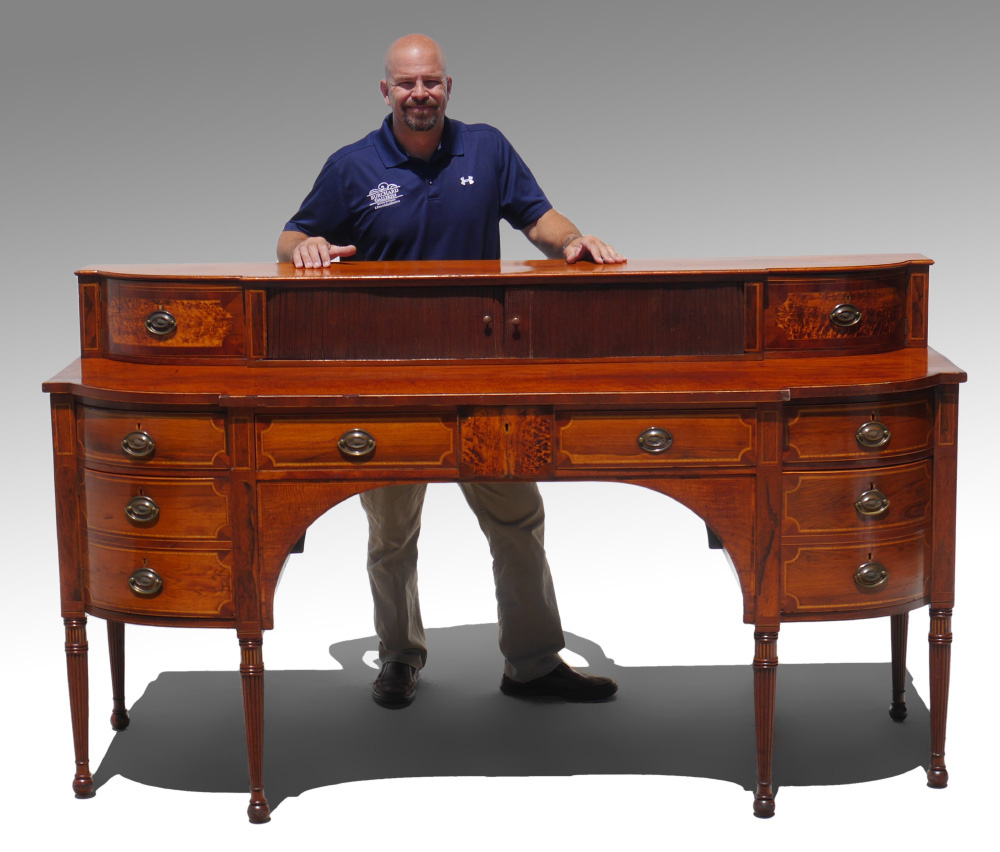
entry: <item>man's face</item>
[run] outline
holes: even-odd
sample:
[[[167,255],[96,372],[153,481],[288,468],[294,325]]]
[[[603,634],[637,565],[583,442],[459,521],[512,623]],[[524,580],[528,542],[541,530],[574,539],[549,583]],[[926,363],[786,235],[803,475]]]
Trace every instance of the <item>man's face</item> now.
[[[394,122],[401,122],[412,131],[428,131],[435,127],[444,116],[452,84],[451,78],[447,76],[440,55],[437,51],[422,48],[409,50],[398,56],[390,57],[387,67],[387,79],[381,82],[381,91],[387,105],[391,106]]]

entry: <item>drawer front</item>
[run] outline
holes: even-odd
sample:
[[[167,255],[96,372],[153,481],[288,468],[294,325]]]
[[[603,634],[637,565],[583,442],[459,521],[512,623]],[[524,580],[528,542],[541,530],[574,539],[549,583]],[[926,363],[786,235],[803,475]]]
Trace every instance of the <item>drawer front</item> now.
[[[455,416],[407,416],[403,417],[273,416],[256,418],[259,469],[346,469],[355,467],[413,469],[457,469],[457,420]]]
[[[218,286],[185,286],[180,284],[131,282],[108,279],[107,284],[107,351],[109,355],[152,357],[172,356],[239,357],[244,355],[245,329],[243,295],[241,288]]]
[[[81,502],[88,529],[108,534],[145,538],[160,538],[175,541],[230,541],[228,478],[165,478],[117,476],[89,470],[84,474],[84,486]]]
[[[85,586],[88,603],[103,609],[149,615],[225,618],[234,616],[234,609],[230,569],[231,555],[230,551],[198,551],[141,549],[91,542],[88,549]]]
[[[558,468],[654,467],[682,465],[751,465],[755,463],[756,420],[753,412],[720,411],[716,412],[653,412],[644,415],[600,413],[580,413],[559,417],[557,421],[558,451],[556,464]]]
[[[909,537],[875,542],[838,545],[787,545],[782,548],[781,607],[783,614],[798,614],[864,610],[899,605],[924,598],[930,565],[930,534],[922,532]],[[864,584],[879,579],[878,569],[872,562],[885,569],[884,579],[872,585]]]
[[[783,535],[849,533],[861,530],[888,530],[903,527],[929,527],[931,512],[932,467],[929,461],[899,467],[866,469],[841,472],[785,473],[784,478]]]
[[[766,287],[764,318],[764,343],[766,349],[783,351],[823,349],[829,351],[860,348],[898,348],[905,345],[905,304],[906,278],[902,271],[867,277],[833,278],[818,282],[814,279],[781,278],[769,280]]]
[[[77,425],[81,456],[88,461],[157,468],[190,467],[228,468],[229,462],[226,447],[225,421],[223,415],[201,414],[178,414],[159,412],[129,412],[79,406],[77,410]]]
[[[929,397],[922,396],[899,401],[844,405],[815,405],[789,406],[786,410],[786,426],[784,458],[786,463],[888,458],[905,454],[930,450],[933,437],[933,406]]]

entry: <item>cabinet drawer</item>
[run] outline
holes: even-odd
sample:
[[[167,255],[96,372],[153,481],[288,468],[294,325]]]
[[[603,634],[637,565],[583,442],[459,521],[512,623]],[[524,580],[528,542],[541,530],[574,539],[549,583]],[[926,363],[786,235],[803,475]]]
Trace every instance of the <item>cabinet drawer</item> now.
[[[890,349],[905,346],[905,305],[906,278],[902,271],[865,277],[831,278],[826,280],[786,278],[772,279],[767,282],[764,316],[764,343],[766,349],[784,351],[797,350]]]
[[[894,606],[918,600],[925,596],[925,587],[930,565],[930,534],[922,532],[909,537],[875,542],[838,545],[787,545],[782,548],[781,607],[783,614],[797,614],[860,610]],[[865,585],[857,578],[861,567],[874,563],[885,568],[885,577],[875,585]],[[862,574],[870,579],[877,579],[876,568],[870,568]]]
[[[186,286],[181,284],[133,282],[109,279],[107,283],[107,354],[112,355],[128,355],[146,357],[177,356],[214,356],[237,357],[244,355],[245,324],[242,288],[221,286]]]
[[[455,416],[407,416],[402,417],[278,416],[258,417],[256,421],[258,448],[258,468],[263,469],[341,469],[360,466],[371,467],[455,469],[457,465],[457,420]]]
[[[180,541],[226,541],[230,540],[228,478],[165,478],[116,476],[88,470],[85,474],[81,504],[88,528],[103,533],[133,537],[159,538]]]
[[[888,530],[907,526],[927,527],[930,521],[932,472],[930,460],[914,464],[891,468],[862,469],[842,472],[786,473],[783,478],[783,535],[841,533],[869,529]]]
[[[88,549],[85,587],[88,603],[103,609],[151,615],[226,618],[234,615],[230,568],[231,556],[230,551],[201,551],[136,549],[91,542]]]
[[[227,468],[229,464],[226,448],[225,421],[223,415],[155,412],[129,412],[79,406],[77,410],[78,437],[82,457],[89,461],[159,468],[184,467],[204,467]]]
[[[646,414],[576,413],[559,417],[556,424],[559,448],[556,465],[560,468],[648,467],[703,464],[722,465],[750,465],[754,463],[756,420],[753,412],[718,411],[714,412],[653,412]]]
[[[928,450],[933,444],[933,407],[929,397],[921,396],[897,401],[877,401],[867,404],[789,406],[786,410],[786,426],[784,458],[788,463],[886,458]]]

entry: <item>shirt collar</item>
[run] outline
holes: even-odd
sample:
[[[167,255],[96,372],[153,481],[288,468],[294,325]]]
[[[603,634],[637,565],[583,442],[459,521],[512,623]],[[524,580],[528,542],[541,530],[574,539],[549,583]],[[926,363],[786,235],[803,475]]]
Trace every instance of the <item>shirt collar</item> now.
[[[375,146],[384,166],[388,168],[397,167],[407,162],[409,158],[405,151],[400,147],[392,131],[392,114],[385,118],[381,127],[375,137]],[[460,130],[460,123],[444,117],[444,130],[439,148],[432,158],[433,159],[443,156],[462,156],[464,152],[463,140]]]

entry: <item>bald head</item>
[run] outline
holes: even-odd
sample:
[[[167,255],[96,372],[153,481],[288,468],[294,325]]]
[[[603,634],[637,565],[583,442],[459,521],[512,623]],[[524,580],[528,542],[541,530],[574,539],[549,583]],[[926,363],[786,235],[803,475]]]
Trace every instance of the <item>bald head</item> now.
[[[445,112],[451,91],[452,80],[447,75],[445,58],[440,46],[431,38],[418,34],[410,34],[399,39],[390,47],[385,60],[385,79],[380,82],[380,90],[385,102],[392,110],[392,129],[397,140],[409,155],[427,159],[437,147],[443,133]]]
[[[400,67],[407,67],[413,64],[426,65],[431,65],[439,68],[443,77],[447,77],[446,62],[444,54],[440,46],[432,39],[425,35],[413,33],[399,38],[390,47],[385,58],[385,72],[387,81],[392,80],[394,75]]]

